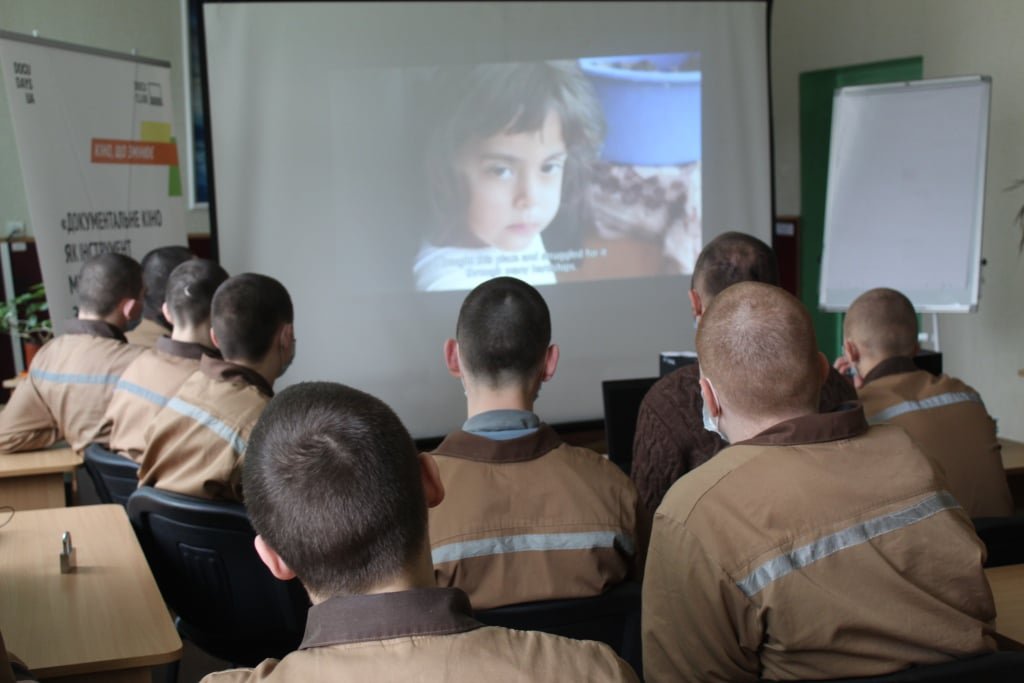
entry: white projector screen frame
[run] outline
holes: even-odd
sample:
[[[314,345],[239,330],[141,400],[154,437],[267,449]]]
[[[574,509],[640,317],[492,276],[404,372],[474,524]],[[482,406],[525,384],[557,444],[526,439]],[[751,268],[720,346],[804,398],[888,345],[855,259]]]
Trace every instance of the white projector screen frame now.
[[[368,270],[368,258],[347,248],[346,237],[366,222],[339,217],[336,206],[348,190],[320,180],[338,177],[331,151],[338,133],[331,130],[331,75],[347,69],[571,59],[590,56],[699,52],[702,60],[702,243],[727,230],[742,230],[770,242],[773,214],[767,36],[769,2],[600,3],[212,3],[203,4],[203,24],[211,188],[211,223],[221,263],[231,273],[256,270],[280,279],[291,292],[296,307],[297,358],[277,387],[315,378],[343,382],[377,395],[394,408],[416,438],[431,437],[451,431],[466,417],[461,383],[447,375],[441,356],[443,340],[452,335],[464,291],[415,293],[379,282],[355,286],[351,278]],[[686,294],[691,278],[683,275],[571,282],[539,287],[552,313],[553,339],[563,350],[557,376],[542,388],[537,410],[551,424],[588,421],[602,417],[601,380],[655,375],[660,351],[693,348],[693,327]],[[389,183],[390,175],[369,167],[370,182]]]
[[[988,77],[972,76],[841,88],[834,97],[822,265],[819,300],[823,311],[845,311],[862,292],[877,287],[889,287],[903,292],[921,313],[966,312],[976,310],[979,299],[983,216],[991,83]]]

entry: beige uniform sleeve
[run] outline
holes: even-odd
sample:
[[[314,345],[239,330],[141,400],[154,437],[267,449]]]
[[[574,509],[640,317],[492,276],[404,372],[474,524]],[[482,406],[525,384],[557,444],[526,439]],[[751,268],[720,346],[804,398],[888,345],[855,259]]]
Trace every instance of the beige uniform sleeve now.
[[[41,449],[53,445],[62,437],[56,420],[39,393],[33,378],[29,375],[22,380],[12,394],[10,400],[0,413],[0,452],[8,453]]]
[[[200,683],[240,683],[253,682],[265,680],[273,675],[279,661],[272,659],[266,659],[255,668],[244,668],[232,669],[208,674],[201,679]]]
[[[759,680],[760,667],[758,654],[763,628],[759,621],[756,608],[725,573],[709,558],[698,540],[676,521],[657,516],[654,523],[644,582],[642,623],[644,674],[648,683],[692,680],[742,682]]]

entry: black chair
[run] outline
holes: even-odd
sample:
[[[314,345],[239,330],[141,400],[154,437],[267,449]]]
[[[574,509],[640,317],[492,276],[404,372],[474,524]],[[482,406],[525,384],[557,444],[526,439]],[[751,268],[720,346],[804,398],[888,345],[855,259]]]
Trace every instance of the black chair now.
[[[633,581],[625,581],[613,587],[601,595],[590,598],[555,600],[511,605],[476,612],[475,617],[484,624],[522,630],[535,630],[577,639],[598,641],[608,644],[621,657],[630,664],[642,679],[641,616],[641,583]]]
[[[1019,683],[1024,677],[1024,651],[1005,651],[934,665],[913,667],[891,674],[875,677],[848,679],[835,679],[828,681],[819,681],[816,683],[962,683],[966,682],[1005,683]]]
[[[1024,563],[1024,515],[1017,515],[1006,517],[992,517],[976,518],[972,520],[977,534],[987,547],[987,556],[985,567],[995,567],[1007,565]],[[1021,679],[1024,680],[1024,672]]]
[[[103,503],[115,503],[125,506],[129,496],[138,488],[138,475],[139,465],[130,459],[110,451],[101,444],[92,443],[85,447],[84,458],[85,467],[93,482],[98,496]]]
[[[129,497],[127,510],[151,569],[166,602],[177,615],[176,624],[180,637],[186,638],[211,655],[242,666],[252,666],[269,657],[279,658],[296,649],[303,635],[309,602],[307,595],[297,580],[283,582],[274,578],[258,557],[253,544],[255,534],[243,505],[236,503],[203,500],[143,486]]]

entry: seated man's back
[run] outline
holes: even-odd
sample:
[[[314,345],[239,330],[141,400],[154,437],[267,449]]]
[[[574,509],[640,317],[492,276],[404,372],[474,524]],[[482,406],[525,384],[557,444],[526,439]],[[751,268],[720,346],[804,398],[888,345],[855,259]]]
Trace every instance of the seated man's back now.
[[[215,290],[228,276],[216,263],[201,259],[192,259],[183,263],[171,273],[166,286],[167,300],[164,304],[164,315],[174,325],[170,336],[160,336],[151,348],[142,353],[125,369],[115,387],[104,420],[110,431],[110,449],[140,463],[146,444],[145,435],[153,419],[183,384],[199,367],[200,358],[204,355],[219,357],[210,340],[210,303]]]
[[[591,450],[567,446],[532,410],[542,383],[554,376],[560,350],[551,341],[551,323],[549,309],[537,290],[519,279],[500,277],[481,284],[467,296],[459,312],[455,339],[446,341],[445,356],[449,372],[463,381],[469,417],[461,429],[451,434],[434,453],[447,491],[446,502],[429,513],[432,550],[438,584],[466,589],[476,609],[540,600],[594,596],[641,569],[647,534],[636,489],[616,465]]]
[[[844,322],[846,358],[863,379],[858,394],[870,424],[890,422],[904,428],[928,456],[937,462],[944,473],[948,488],[971,517],[1004,516],[1013,515],[1014,507],[1001,457],[1001,448],[997,438],[995,422],[988,414],[978,393],[960,380],[943,374],[938,377],[916,367],[912,359],[917,351],[917,318],[911,302],[894,289],[874,289],[854,300]]]
[[[543,682],[582,681],[636,681],[633,670],[604,644],[561,637],[543,633],[485,626],[475,620],[467,596],[459,590],[436,588],[402,593],[334,598],[310,609],[306,634],[299,651],[279,660],[267,660],[251,671],[238,670],[208,675],[204,683],[220,683],[230,681],[428,681],[440,683],[464,683],[519,681]]]
[[[456,586],[469,593],[475,607],[485,609],[507,604],[598,595],[633,574],[638,560],[638,499],[635,489],[621,469],[592,450],[566,445],[548,425],[541,425],[533,433],[508,440],[497,440],[462,430],[449,435],[434,453],[449,499],[429,512],[432,553],[438,585]]]
[[[687,472],[709,460],[726,445],[718,435],[703,428],[702,404],[698,384],[698,365],[688,365],[660,378],[646,394],[639,408],[632,452],[631,476],[649,513],[653,514],[672,484]],[[779,285],[779,278],[775,254],[768,245],[746,233],[728,232],[718,236],[703,248],[695,265],[689,292],[691,311],[698,321],[717,295],[731,285],[748,281]],[[822,387],[819,399],[819,411],[827,412],[857,397],[853,387],[836,372],[831,372]]]
[[[227,361],[205,356],[199,360],[200,368],[185,381],[163,409],[153,419],[146,432],[146,445],[139,472],[140,486],[152,486],[188,496],[241,501],[241,467],[248,436],[273,394],[272,386],[261,375]]]
[[[128,257],[116,254],[106,254],[84,263],[79,279],[79,318],[65,322],[64,334],[49,342],[36,354],[27,377],[20,382],[0,416],[0,452],[14,452],[44,448],[63,438],[79,453],[93,440],[106,442],[110,427],[103,427],[103,417],[114,387],[123,371],[144,349],[126,343],[122,329],[141,311],[142,276],[139,265]]]
[[[648,682],[697,679],[741,681],[825,679],[883,675],[914,665],[932,664],[991,651],[994,607],[982,566],[985,551],[964,511],[944,486],[942,475],[901,428],[890,426],[869,427],[858,404],[825,415],[815,412],[817,392],[829,366],[817,350],[809,317],[798,301],[778,288],[742,282],[721,293],[702,320],[697,342],[702,364],[701,386],[712,424],[736,442],[682,478],[670,490],[656,514],[644,585],[644,667]]]
[[[243,274],[229,279],[218,288],[213,299],[211,316],[214,342],[224,354],[223,360],[204,355],[199,362],[199,369],[190,376],[155,417],[146,432],[146,444],[139,471],[140,486],[148,485],[186,495],[213,499],[242,500],[241,467],[249,434],[273,394],[273,382],[284,372],[294,355],[293,317],[291,300],[283,286],[273,278],[252,274]]]
[[[472,608],[464,591],[434,586],[427,528],[427,507],[439,505],[445,494],[431,456],[417,453],[410,436],[393,412],[376,398],[342,385],[319,382],[290,386],[271,402],[253,433],[244,476],[247,509],[257,533],[255,549],[272,574],[282,580],[298,577],[313,602],[301,648],[280,660],[267,660],[254,669],[229,671],[204,678],[209,683],[236,681],[415,681],[443,683],[490,681],[591,681],[602,683],[637,681],[634,672],[605,645],[538,633],[483,626],[472,617]]]

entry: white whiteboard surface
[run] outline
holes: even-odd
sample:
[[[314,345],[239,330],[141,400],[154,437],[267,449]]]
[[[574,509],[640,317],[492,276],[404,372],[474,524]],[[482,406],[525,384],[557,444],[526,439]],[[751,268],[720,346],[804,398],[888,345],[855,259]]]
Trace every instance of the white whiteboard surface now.
[[[991,79],[978,76],[841,88],[834,99],[819,305],[825,311],[844,311],[864,290],[888,286],[904,293],[920,312],[966,312],[976,310],[979,296],[983,210]]]

